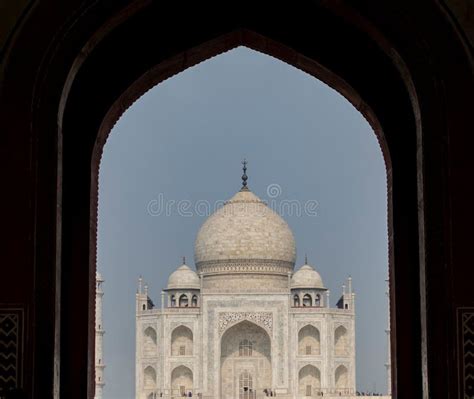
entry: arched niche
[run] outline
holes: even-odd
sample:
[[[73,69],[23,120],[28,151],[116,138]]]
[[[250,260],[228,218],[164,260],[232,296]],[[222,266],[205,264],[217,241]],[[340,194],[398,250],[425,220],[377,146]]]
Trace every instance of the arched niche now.
[[[184,396],[188,396],[189,392],[193,392],[193,373],[191,369],[183,365],[177,367],[172,371],[171,376],[171,381],[172,395],[175,397]]]
[[[192,330],[188,327],[182,325],[177,327],[172,331],[171,338],[171,356],[189,356],[193,355],[193,335]]]
[[[152,389],[155,388],[156,384],[156,370],[151,366],[147,366],[144,370],[144,378],[143,380],[144,388],[148,389]]]
[[[342,392],[348,387],[348,368],[343,365],[341,365],[336,368],[335,373],[335,385],[336,389]]]
[[[321,350],[320,345],[320,333],[318,329],[314,326],[310,325],[306,325],[299,330],[298,335],[298,355],[303,356],[309,356],[320,355]]]
[[[306,365],[299,370],[298,377],[298,393],[299,397],[313,397],[317,396],[320,392],[321,384],[321,375],[320,370],[316,367],[312,365]]]
[[[348,333],[347,329],[343,326],[342,325],[338,327],[337,327],[334,332],[334,352],[335,356],[346,356],[348,351]]]
[[[189,305],[189,299],[187,295],[188,294],[181,294],[179,297],[179,307],[188,307]]]
[[[143,337],[143,352],[145,356],[156,356],[157,348],[157,335],[156,331],[153,327],[149,326],[144,330]]]

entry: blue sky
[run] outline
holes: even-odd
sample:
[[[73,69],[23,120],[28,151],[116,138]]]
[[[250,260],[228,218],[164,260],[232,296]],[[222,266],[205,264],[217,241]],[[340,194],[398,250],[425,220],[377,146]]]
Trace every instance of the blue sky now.
[[[140,98],[120,119],[111,133],[105,147],[100,169],[98,241],[98,267],[105,280],[104,314],[105,340],[105,399],[134,399],[135,355],[135,296],[138,275],[142,275],[150,287],[150,295],[157,304],[169,274],[180,265],[184,255],[192,265],[194,238],[205,217],[195,204],[227,200],[241,187],[241,159],[248,159],[249,186],[254,193],[277,206],[286,200],[317,204],[315,214],[283,215],[294,232],[298,253],[297,268],[303,264],[305,254],[321,275],[325,284],[331,291],[331,306],[339,299],[343,282],[351,274],[356,297],[357,385],[360,390],[386,390],[385,372],[387,303],[385,295],[388,264],[386,171],[382,154],[375,135],[363,116],[342,96],[318,80],[274,58],[240,47],[191,68],[160,84]],[[165,203],[184,201],[191,206],[184,216],[175,204],[163,213],[150,211],[161,199]],[[280,188],[277,196],[269,196],[268,185]]]

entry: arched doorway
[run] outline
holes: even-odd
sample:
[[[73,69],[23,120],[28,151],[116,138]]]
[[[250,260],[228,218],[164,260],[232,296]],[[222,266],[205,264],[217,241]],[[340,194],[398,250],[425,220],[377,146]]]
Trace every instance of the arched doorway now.
[[[341,365],[336,368],[334,377],[335,379],[335,384],[336,390],[340,393],[345,393],[343,392],[347,389],[348,383],[348,372],[347,368],[343,365]]]
[[[312,307],[313,305],[313,299],[311,295],[307,294],[301,298],[302,300],[301,302],[303,306],[308,307]],[[179,300],[179,305],[180,307],[184,306],[184,302],[182,302],[183,297],[180,297]],[[186,302],[187,304],[187,301]]]
[[[271,340],[267,332],[261,327],[248,321],[243,321],[227,329],[221,338],[220,379],[221,399],[252,399],[258,395],[262,395],[265,389],[272,389]]]
[[[151,366],[149,366],[145,368],[144,373],[144,378],[143,383],[145,388],[148,389],[154,389],[156,385],[156,370]]]
[[[312,397],[320,395],[321,379],[321,374],[318,368],[312,365],[307,365],[300,369],[298,376],[298,395],[301,397]]]
[[[172,396],[180,397],[181,396],[187,396],[193,392],[193,373],[188,367],[184,366],[179,366],[172,370],[171,376],[171,380]]]
[[[246,370],[245,370],[240,374],[239,379],[239,399],[252,399],[256,396],[256,392],[254,391],[253,382],[253,378],[251,374],[251,373]]]
[[[175,26],[181,14],[161,3],[146,1],[115,2],[107,7],[100,1],[78,4],[71,2],[51,13],[56,3],[43,2],[23,11],[5,51],[7,77],[2,94],[2,120],[10,132],[5,160],[12,173],[5,177],[7,186],[14,187],[15,195],[7,196],[7,224],[15,227],[10,234],[24,233],[5,251],[8,265],[11,260],[21,267],[9,268],[11,279],[5,279],[5,285],[22,277],[24,293],[9,294],[16,302],[23,301],[30,307],[26,324],[28,339],[25,386],[36,397],[46,397],[53,391],[70,398],[91,397],[93,386],[93,336],[88,301],[93,301],[93,272],[83,265],[95,257],[89,246],[89,234],[94,235],[94,219],[89,196],[91,144],[110,99],[118,99],[128,85],[159,62],[168,64],[164,79],[179,68],[194,64],[199,52],[180,53],[223,33],[245,25],[300,51],[301,57],[293,57],[291,52],[264,40],[253,40],[252,44],[300,66],[317,59],[356,89],[362,99],[375,106],[394,155],[393,222],[396,239],[392,243],[397,266],[392,272],[392,298],[396,305],[393,349],[395,368],[394,380],[402,397],[428,395],[428,374],[436,397],[459,396],[458,367],[463,355],[452,356],[456,351],[456,306],[471,306],[469,268],[465,266],[470,253],[471,207],[465,184],[470,175],[469,141],[472,68],[461,50],[470,48],[446,2],[407,3],[382,1],[369,8],[366,2],[316,2],[280,7],[274,3],[239,3],[230,11],[201,3],[192,4],[193,22]],[[218,49],[206,46],[199,51],[208,57],[231,46],[235,41],[221,42]],[[79,96],[69,96],[68,89],[74,86],[79,73]],[[72,124],[69,128],[61,110],[66,102]],[[96,87],[99,82],[102,89],[89,97],[87,86]],[[173,54],[183,54],[183,62],[168,62]],[[413,107],[404,107],[408,94],[412,97]],[[119,99],[120,107],[126,108],[131,101]],[[159,60],[143,61],[143,54],[155,57]],[[85,101],[94,112],[83,113]],[[60,380],[52,367],[61,367]],[[167,36],[166,46],[155,41]],[[141,31],[159,26],[160,32]],[[342,88],[336,79],[330,85]],[[425,285],[425,264],[429,284]],[[90,63],[83,71],[81,63]],[[96,71],[102,80],[93,78]],[[155,21],[165,15],[160,24]],[[318,37],[330,37],[322,42]]]
[[[141,42],[146,38],[156,37],[160,35],[140,35],[140,40],[132,37],[135,27],[149,27],[151,22],[133,21],[130,10],[101,31],[101,37],[107,36],[107,46],[102,46],[94,55],[92,50],[99,38],[92,38],[85,51],[78,50],[78,58],[88,61],[92,53],[95,58],[79,79],[76,79],[75,72],[68,76],[68,88],[74,85],[80,88],[77,98],[67,92],[61,102],[73,104],[67,114],[75,122],[66,128],[61,112],[59,125],[64,127],[64,154],[67,154],[69,149],[81,149],[76,155],[64,155],[64,180],[72,184],[52,184],[55,193],[56,187],[62,187],[58,197],[64,199],[64,218],[61,225],[65,227],[61,238],[64,253],[68,254],[64,262],[69,274],[63,274],[63,291],[68,294],[61,296],[66,304],[65,309],[78,308],[75,318],[63,313],[63,325],[73,325],[78,335],[62,333],[62,345],[68,348],[80,344],[85,354],[90,341],[86,330],[77,329],[75,325],[88,324],[88,313],[74,303],[86,303],[89,293],[85,287],[89,271],[80,272],[80,267],[95,256],[77,248],[87,248],[89,235],[96,233],[87,221],[94,223],[94,204],[84,194],[90,188],[88,178],[78,171],[82,169],[89,171],[90,163],[85,164],[81,160],[86,157],[90,161],[88,142],[92,143],[91,136],[111,102],[117,100],[117,109],[124,110],[137,97],[120,96],[140,74],[146,75],[146,83],[140,83],[142,93],[151,86],[151,65],[163,62],[167,65],[164,71],[161,71],[160,81],[175,73],[178,70],[194,64],[236,44],[234,43],[247,42],[260,50],[272,53],[288,62],[300,65],[302,69],[317,58],[325,67],[317,71],[308,72],[316,76],[320,74],[328,78],[330,85],[345,93],[371,120],[378,114],[381,117],[384,130],[390,140],[390,147],[397,153],[397,171],[394,173],[394,189],[388,190],[397,206],[389,213],[396,226],[397,245],[390,244],[399,265],[396,273],[392,270],[392,280],[403,281],[407,284],[393,285],[400,303],[397,304],[397,330],[393,329],[394,336],[404,334],[401,344],[392,348],[397,350],[397,362],[404,366],[396,368],[397,374],[395,380],[406,381],[410,384],[400,384],[402,390],[409,386],[421,393],[422,379],[426,382],[427,369],[422,374],[420,324],[425,332],[425,325],[420,322],[419,308],[424,305],[424,279],[420,286],[420,269],[424,276],[424,253],[418,251],[418,232],[424,229],[417,224],[422,219],[424,208],[418,205],[417,196],[416,177],[422,175],[421,156],[418,164],[415,152],[419,151],[421,144],[417,145],[416,138],[421,137],[421,126],[413,126],[413,111],[407,98],[409,94],[413,94],[414,114],[418,112],[415,93],[409,75],[413,71],[406,69],[395,50],[396,47],[384,42],[384,36],[372,25],[366,26],[365,12],[355,14],[346,3],[324,3],[323,10],[302,10],[292,20],[298,23],[297,33],[287,33],[263,23],[249,24],[256,30],[267,36],[261,39],[249,39],[247,35],[238,31],[237,39],[230,38],[218,42],[218,45],[205,45],[199,51],[192,47],[217,36],[212,24],[198,23],[207,31],[189,35],[193,39],[187,41],[188,31],[178,37],[183,40],[176,44],[165,46],[165,55],[155,46],[156,51],[149,51],[148,45]],[[70,387],[69,380],[77,380],[71,371],[78,362],[85,368],[89,358],[93,359],[92,348],[87,356],[64,357],[63,364],[66,364],[60,378],[66,382],[61,387]],[[323,44],[312,39],[319,36],[310,29],[320,30],[320,33],[334,38],[344,38],[340,46]],[[85,98],[93,98],[96,112],[85,116],[80,106]],[[95,80],[93,74],[98,71],[103,79],[108,77],[115,82],[104,84],[104,90],[97,94],[96,86],[100,80]],[[219,25],[218,34],[243,26],[241,20],[235,21],[229,16],[234,23]],[[57,112],[51,120],[45,117],[44,131],[55,131],[58,124]],[[74,214],[66,209],[92,209],[92,215]],[[141,57],[143,53],[156,55],[157,59],[145,63]],[[126,55],[130,54],[130,49],[124,48],[124,36],[133,48],[133,58]],[[120,54],[122,68],[117,72],[117,60],[111,54]],[[127,28],[113,32],[117,24],[127,21]],[[279,46],[267,39],[273,37],[290,47]],[[93,86],[97,96],[88,97],[88,86]],[[172,54],[182,55],[181,61],[171,60]],[[319,19],[302,22],[306,15]],[[376,107],[376,114],[366,110],[371,105]],[[354,91],[345,85],[343,79],[357,89]],[[413,331],[413,337],[407,338],[405,331]],[[141,14],[152,17],[154,14],[148,10]],[[437,203],[443,200],[433,195],[433,200]],[[74,71],[80,70],[80,62],[76,63]],[[352,61],[363,60],[363,67]],[[83,139],[77,140],[81,132],[85,132]],[[276,21],[276,19],[262,18],[262,21]],[[405,83],[409,87],[409,93],[405,93]],[[133,59],[133,68],[126,63]],[[378,77],[383,84],[379,84],[373,77]],[[419,42],[406,39],[403,43]],[[74,287],[76,280],[83,283]],[[329,16],[325,8],[332,9]],[[62,165],[63,155],[57,164]],[[116,72],[107,76],[107,71]],[[66,77],[68,71],[61,70]],[[54,256],[49,263],[54,264]],[[389,174],[389,181],[392,177],[391,170]],[[292,49],[298,49],[298,55]],[[48,237],[51,242],[55,237]]]
[[[200,70],[210,64],[213,65],[222,61],[223,60],[234,57],[234,54],[251,54],[251,59],[255,58],[254,63],[257,64],[258,60],[262,58],[269,60],[267,61],[272,63],[281,65],[281,61],[269,56],[259,54],[252,50],[250,50],[244,47],[240,47],[230,51],[225,54],[216,56],[212,60],[208,60],[199,65],[194,68],[190,69],[154,88],[147,94],[143,96],[140,100],[141,105],[132,106],[131,108],[124,116],[125,120],[128,116],[126,114],[128,113],[129,115],[134,112],[134,107],[142,107],[145,102],[150,94],[157,93],[157,94],[161,91],[163,91],[171,93],[175,92],[173,85],[173,81],[178,81],[182,79],[182,75],[186,75],[190,73],[194,73]],[[306,300],[305,305],[311,307],[311,303],[315,296],[317,291],[312,290],[309,288],[307,289],[303,288],[296,291]],[[319,354],[319,345],[313,344],[313,346],[310,342],[305,345],[304,349],[304,353],[299,353],[308,356],[314,356]],[[374,140],[373,133],[369,128],[364,132],[364,136],[371,140],[374,145],[371,149],[370,153],[376,152],[378,154],[378,158],[382,159],[379,152],[376,141]],[[112,145],[117,141],[117,137],[128,137],[127,131],[124,135],[120,130],[114,130],[109,138],[108,146]],[[194,292],[194,290],[190,290],[180,289],[180,292],[176,291],[175,293],[178,298],[180,298],[180,308],[184,307],[183,306],[181,298],[187,295],[189,299]],[[310,131],[302,135],[300,140],[295,136],[302,133],[294,132],[292,136],[294,135],[293,142],[295,143],[297,142],[304,143],[306,137],[311,138],[314,133]],[[271,65],[266,65],[264,64],[262,68],[258,68],[256,69],[265,72],[261,72],[265,77],[270,78],[272,70]],[[345,149],[341,147],[340,151],[346,151],[348,154],[348,158],[346,160],[352,155],[351,153],[355,154],[359,153],[355,147],[347,146]],[[127,161],[123,155],[120,159],[120,164],[129,169],[133,168],[132,163]],[[316,84],[322,86],[322,84],[309,76],[305,76],[305,81],[306,79],[308,85],[312,84]],[[200,336],[196,336],[196,355],[199,355],[201,353],[199,349],[201,344],[200,340]],[[209,181],[209,183],[199,183],[199,188],[204,190],[206,184],[211,184],[215,187],[219,186],[215,180],[213,182]],[[106,146],[106,151],[104,152],[104,156],[102,162],[102,170],[105,167],[107,159],[109,155]],[[203,155],[204,151],[198,151],[198,146],[201,140],[196,140],[194,151],[195,154],[199,154]],[[383,183],[385,183],[385,170],[381,161],[381,164],[376,166],[382,166],[379,173],[382,177]],[[183,113],[180,113],[180,115],[186,114],[188,118],[180,118],[187,120],[192,120],[191,113],[189,110],[183,110]],[[160,143],[163,148],[168,148],[169,144],[166,140],[160,136]],[[118,168],[118,176],[125,176],[125,171],[122,172],[119,168],[121,167],[117,165],[113,169],[116,174]],[[280,146],[283,150],[284,156],[288,156],[290,151],[288,147],[284,146]],[[211,101],[206,101],[208,102],[203,102],[207,108],[212,110],[214,108]],[[298,71],[293,67],[285,65],[285,68],[292,70],[292,73],[297,74],[302,73]],[[200,91],[202,98],[206,97],[209,99],[205,91],[205,87],[201,87]],[[282,119],[289,119],[289,116],[285,116],[285,110],[281,109],[283,110],[277,114],[282,116]],[[276,90],[277,82],[281,81],[285,81],[285,79],[273,79],[274,83],[273,90]],[[133,152],[133,149],[128,139],[127,144],[125,148],[130,152]],[[242,83],[247,82],[252,82],[251,74],[246,74],[248,75]],[[237,71],[232,71],[233,73],[229,75],[234,75],[234,81],[239,81]],[[157,175],[157,179],[153,180],[156,185],[159,186],[161,185],[161,180]],[[301,170],[306,170],[305,174],[309,175],[314,172],[309,168],[304,168]],[[330,91],[335,96],[339,96],[338,94],[326,87],[324,87],[323,91]],[[280,385],[280,392],[284,391],[281,387],[282,383],[280,381],[286,380],[284,375],[282,380],[280,376],[280,380],[278,382]],[[353,202],[355,196],[357,196],[357,190],[352,190],[353,194],[351,197]],[[193,134],[196,139],[200,136],[200,132],[196,130]],[[354,109],[351,111],[361,119],[363,119],[359,113]],[[179,163],[184,167],[186,161],[180,157]],[[184,228],[182,233],[181,238],[184,238],[188,233]],[[162,103],[161,114],[166,107],[166,103]],[[168,163],[170,170],[175,170],[172,163]],[[207,119],[206,114],[201,113],[201,117],[205,120]],[[270,133],[270,139],[273,134],[273,129],[267,129]],[[120,119],[117,124],[119,126],[123,123],[123,118]],[[156,136],[155,128],[156,124],[154,124],[153,129],[153,136]],[[275,146],[274,151],[274,156],[276,156],[276,151],[278,151],[278,146]],[[380,270],[387,270],[379,264],[377,265]],[[149,168],[159,171],[164,169],[159,167],[157,168]],[[166,130],[166,123],[160,126],[164,130]],[[292,86],[291,80],[287,79],[287,84]],[[253,100],[256,104],[257,96],[252,96]],[[253,136],[258,138],[259,132],[255,132]],[[329,146],[325,146],[325,151],[329,153]],[[313,153],[309,155],[315,155],[315,149],[309,149]],[[211,81],[209,81],[205,86],[212,86]],[[291,102],[297,104],[298,99],[296,98]],[[158,225],[165,225],[166,221],[161,223],[155,223]],[[225,148],[224,147],[223,151],[228,153],[229,149]],[[221,112],[221,120],[225,120],[224,116]],[[189,134],[189,130],[185,132],[185,138]],[[380,325],[379,331],[383,331],[383,327]],[[145,182],[147,180],[143,174],[142,177]],[[385,194],[385,186],[383,186],[383,194]],[[189,190],[192,188],[191,185],[187,185]],[[217,381],[217,378],[213,378],[212,382]],[[211,111],[210,110],[210,118],[214,112]],[[142,119],[147,119],[147,116],[142,116]],[[340,148],[340,138],[337,147]],[[128,238],[129,243],[134,238]],[[381,205],[385,204],[385,201],[378,201],[383,204]],[[348,105],[346,101],[341,98],[342,101]],[[141,133],[137,132],[137,138],[139,134],[141,138]],[[196,378],[200,377],[200,374],[196,374]],[[293,388],[294,384],[292,379],[291,385]],[[214,131],[216,131],[220,134],[219,128]],[[151,231],[148,231],[148,234],[152,236]],[[275,115],[274,119],[276,120],[279,118]],[[257,147],[256,143],[252,146],[255,148]],[[205,309],[203,309],[203,314],[206,314]],[[341,113],[335,113],[340,117]],[[163,158],[167,155],[163,155],[159,158]],[[379,353],[385,353],[382,351],[376,351]],[[122,383],[122,381],[118,381],[118,385]],[[127,248],[127,246],[123,245],[122,248]],[[230,98],[237,98],[232,95]],[[373,329],[374,330],[378,329],[375,326]],[[246,116],[250,117],[249,112]],[[274,369],[275,378],[276,380],[276,374]],[[289,96],[286,96],[287,102]],[[260,108],[256,107],[254,108],[258,110]],[[311,146],[306,146],[307,148],[311,148]],[[200,181],[197,178],[196,183]],[[384,281],[383,280],[384,275],[380,281]],[[266,151],[261,154],[265,155]],[[312,104],[311,100],[308,104]],[[316,110],[312,112],[316,114]],[[316,181],[319,179],[314,179],[312,180]],[[129,267],[125,264],[125,268]],[[315,322],[318,326],[319,322]],[[243,69],[242,66],[238,69]],[[156,113],[160,112],[157,109]],[[174,135],[169,136],[176,136],[176,134],[172,134]],[[152,146],[147,147],[152,149]],[[105,196],[98,196],[103,198]],[[261,102],[264,104],[267,102]],[[166,110],[165,110],[164,114],[166,114]],[[237,115],[241,115],[238,112]],[[263,128],[258,130],[264,130]],[[370,147],[364,147],[367,149]],[[336,155],[334,158],[338,158]],[[203,162],[207,162],[204,159]],[[210,165],[211,168],[214,165]],[[190,169],[194,171],[194,168]],[[139,176],[139,173],[135,174]],[[122,196],[116,196],[117,198]],[[117,265],[115,264],[115,270]],[[222,284],[219,281],[218,284]],[[310,321],[306,321],[307,324]],[[324,326],[322,330],[325,330]],[[319,340],[316,337],[315,340]],[[378,382],[381,380],[377,380],[377,384]],[[169,152],[172,153],[171,149]],[[328,170],[333,168],[330,167]],[[299,326],[300,322],[297,323]],[[289,349],[292,351],[293,348]],[[230,84],[231,82],[227,80]],[[201,168],[203,165],[201,163]],[[311,196],[310,198],[315,198]],[[294,290],[290,292],[295,292]],[[380,363],[382,363],[382,358]],[[279,181],[282,183],[282,180]],[[144,155],[147,153],[143,153]],[[239,65],[238,63],[235,64]],[[212,159],[211,157],[208,158]],[[299,162],[302,163],[303,161]],[[361,309],[362,307],[358,308]]]

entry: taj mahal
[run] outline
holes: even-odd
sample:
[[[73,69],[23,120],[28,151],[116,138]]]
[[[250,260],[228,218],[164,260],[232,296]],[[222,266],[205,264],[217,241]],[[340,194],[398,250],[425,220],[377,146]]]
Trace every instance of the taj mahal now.
[[[293,234],[285,220],[254,194],[247,186],[246,161],[244,163],[241,189],[205,221],[197,235],[194,247],[195,271],[184,262],[168,277],[167,286],[161,291],[161,307],[155,307],[148,288],[140,276],[136,296],[135,399],[145,399],[195,397],[205,399],[254,399],[273,397],[288,399],[331,398],[348,399],[370,397],[356,391],[355,322],[355,297],[350,276],[342,286],[342,294],[334,307],[330,307],[330,294],[320,275],[305,257],[305,263],[295,271],[296,246]],[[103,285],[105,279],[97,272],[96,292],[95,399],[103,399],[104,385],[103,339],[105,332],[102,319]],[[386,364],[388,396],[376,396],[382,399],[391,399],[391,363],[389,350]],[[386,333],[390,342],[390,326],[388,322]]]
[[[295,271],[296,247],[293,234],[287,223],[248,188],[245,163],[242,188],[229,200],[206,220],[197,234],[194,250],[195,271],[184,262],[169,277],[167,286],[163,289],[160,308],[155,307],[146,286],[140,278],[136,299],[136,399],[191,397],[222,399],[254,399],[274,396],[282,398],[344,397],[355,395],[355,297],[350,276],[343,288],[343,292],[335,307],[330,307],[329,294],[319,273],[307,262]]]

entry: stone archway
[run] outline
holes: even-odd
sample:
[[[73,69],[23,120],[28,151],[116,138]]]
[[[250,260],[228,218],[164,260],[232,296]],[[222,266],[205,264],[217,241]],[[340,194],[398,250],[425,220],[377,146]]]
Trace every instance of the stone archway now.
[[[220,380],[221,399],[248,398],[253,398],[253,395],[257,395],[262,394],[264,389],[272,389],[271,339],[267,332],[261,327],[249,321],[245,320],[233,326],[226,330],[221,339]]]
[[[172,395],[177,396],[177,397],[187,395],[193,391],[193,372],[188,367],[184,366],[179,366],[172,370],[171,379],[171,383]]]
[[[144,378],[143,383],[145,388],[150,389],[151,389],[155,388],[157,379],[156,372],[156,370],[151,366],[149,366],[145,368],[144,373]]]
[[[4,302],[25,303],[29,312],[24,325],[28,338],[24,357],[25,389],[35,397],[47,397],[52,391],[70,399],[92,397],[94,352],[93,342],[93,308],[94,250],[88,238],[97,234],[89,191],[96,183],[90,176],[91,146],[106,109],[117,99],[117,108],[126,109],[132,100],[120,96],[141,73],[147,76],[140,90],[150,88],[151,66],[163,62],[162,80],[183,68],[231,47],[235,43],[246,43],[303,68],[316,59],[324,65],[320,74],[338,74],[327,83],[351,97],[360,109],[367,109],[364,100],[375,107],[383,126],[394,159],[393,182],[388,189],[394,205],[388,216],[396,234],[390,232],[392,253],[397,265],[391,271],[392,324],[392,351],[394,355],[394,385],[400,397],[428,395],[428,385],[436,398],[457,397],[462,381],[458,381],[463,354],[456,355],[456,306],[471,306],[469,270],[465,261],[470,255],[471,199],[465,192],[471,164],[469,134],[472,68],[464,55],[463,35],[444,2],[416,3],[380,2],[369,8],[365,2],[314,2],[282,7],[276,4],[240,2],[230,11],[201,3],[190,5],[194,21],[175,27],[183,8],[178,5],[144,1],[121,1],[107,7],[101,2],[71,2],[55,9],[56,3],[44,1],[23,13],[4,55],[7,84],[2,86],[2,122],[8,137],[4,160],[11,173],[5,175],[5,184],[15,195],[5,196],[6,222],[15,243],[4,250],[4,263],[19,265],[6,270]],[[245,32],[210,45],[205,41],[243,26],[262,32],[263,38],[249,38]],[[11,294],[10,281],[25,282]],[[355,88],[357,96],[344,89],[341,80]],[[272,36],[289,47],[278,46],[270,40]],[[156,40],[166,36],[166,46]],[[84,101],[93,112],[84,112]],[[77,94],[70,95],[70,88],[77,87]],[[61,367],[60,378],[53,368]],[[176,53],[183,59],[170,59]],[[314,40],[323,36],[332,40]]]
[[[343,365],[339,365],[335,371],[335,386],[338,391],[343,392],[346,388],[347,390],[348,382],[348,372],[347,368]]]
[[[321,375],[320,370],[316,367],[312,365],[307,365],[300,369],[298,376],[298,393],[299,397],[312,397],[318,395],[321,387]]]

